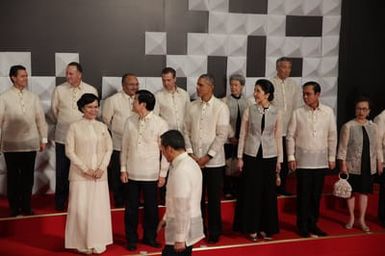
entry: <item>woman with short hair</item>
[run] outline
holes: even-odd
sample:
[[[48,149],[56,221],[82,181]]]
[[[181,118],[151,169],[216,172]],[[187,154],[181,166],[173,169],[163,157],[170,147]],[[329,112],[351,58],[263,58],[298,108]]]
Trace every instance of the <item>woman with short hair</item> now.
[[[93,94],[87,93],[81,96],[77,103],[79,109],[83,114],[83,118],[71,124],[66,139],[65,147],[67,156],[71,162],[69,176],[69,199],[68,212],[65,233],[65,248],[77,249],[79,252],[87,254],[96,253],[103,253],[106,249],[106,245],[113,243],[112,234],[110,204],[108,184],[107,179],[107,169],[112,151],[112,141],[106,125],[96,120],[99,109],[99,98]]]

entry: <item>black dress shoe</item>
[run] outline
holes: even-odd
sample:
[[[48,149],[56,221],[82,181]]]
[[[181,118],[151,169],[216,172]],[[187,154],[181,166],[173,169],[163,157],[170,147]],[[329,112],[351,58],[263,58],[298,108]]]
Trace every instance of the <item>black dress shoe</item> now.
[[[310,230],[310,234],[311,233],[320,237],[321,237],[327,236],[327,233],[323,231],[318,227],[317,226],[315,227]]]
[[[127,245],[127,249],[130,251],[135,251],[137,249],[137,245],[134,243],[128,243]]]
[[[161,246],[159,243],[154,240],[151,240],[143,239],[143,244],[145,244],[152,247],[156,248],[160,248]]]
[[[11,210],[10,218],[11,217],[15,217],[19,215],[20,215],[20,211],[18,210]]]
[[[55,208],[57,211],[65,211],[65,207],[61,205],[56,205]]]
[[[277,192],[278,195],[289,196],[293,195],[293,194],[283,189],[278,189]]]
[[[26,210],[22,210],[21,214],[25,216],[29,216],[34,215],[34,212],[30,209]]]
[[[299,230],[298,233],[298,235],[305,238],[309,238],[310,237],[310,233],[305,230]]]

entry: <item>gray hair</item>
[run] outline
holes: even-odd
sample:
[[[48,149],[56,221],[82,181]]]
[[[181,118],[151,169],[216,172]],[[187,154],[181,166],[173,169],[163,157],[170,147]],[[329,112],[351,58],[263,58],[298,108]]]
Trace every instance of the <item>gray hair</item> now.
[[[232,74],[229,79],[230,83],[232,81],[239,81],[242,86],[245,85],[245,77],[243,75],[239,74]]]

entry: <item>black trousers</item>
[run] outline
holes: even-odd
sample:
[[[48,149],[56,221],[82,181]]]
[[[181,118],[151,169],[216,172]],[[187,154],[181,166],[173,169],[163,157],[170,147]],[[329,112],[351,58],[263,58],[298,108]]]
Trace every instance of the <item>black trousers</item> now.
[[[324,177],[327,169],[296,169],[297,185],[297,227],[299,231],[304,232],[311,232],[312,229],[316,227],[319,215],[320,200],[324,182]]]
[[[113,150],[111,157],[109,168],[108,175],[109,186],[113,193],[115,207],[122,207],[124,204],[124,184],[121,182],[120,177],[120,151]]]
[[[162,256],[188,256],[192,255],[192,246],[186,247],[186,249],[184,251],[180,252],[176,252],[174,249],[174,245],[165,245],[165,246],[162,251]]]
[[[156,230],[158,222],[157,194],[157,181],[139,181],[129,180],[126,186],[127,191],[126,192],[125,219],[125,227],[126,239],[128,243],[137,243],[138,239],[137,231],[138,223],[138,210],[141,191],[143,192],[144,206],[143,229],[144,231],[143,236],[143,240],[152,241],[156,240]]]
[[[281,165],[280,176],[281,182],[280,186],[277,187],[277,191],[278,193],[285,192],[286,190],[287,177],[289,173],[288,163],[286,145],[286,137],[282,137],[283,151],[283,162]]]
[[[69,175],[70,161],[65,154],[65,145],[60,143],[55,143],[56,161],[56,176],[55,199],[55,203],[56,209],[60,210],[64,210],[65,208],[65,203],[67,202],[68,198],[69,184],[68,177]]]
[[[205,224],[207,219],[207,225],[205,225],[205,231],[208,231],[208,235],[212,237],[216,237],[220,236],[222,230],[221,209],[221,198],[223,181],[223,177],[224,167],[217,167],[213,168],[202,168],[203,179],[202,190],[201,207],[202,217]],[[206,207],[206,195],[207,197],[207,210]]]
[[[12,215],[16,215],[20,213],[28,214],[31,213],[31,198],[32,190],[34,182],[34,169],[35,165],[36,151],[32,151],[30,152],[4,152],[4,156],[7,168],[7,193],[10,210]]]

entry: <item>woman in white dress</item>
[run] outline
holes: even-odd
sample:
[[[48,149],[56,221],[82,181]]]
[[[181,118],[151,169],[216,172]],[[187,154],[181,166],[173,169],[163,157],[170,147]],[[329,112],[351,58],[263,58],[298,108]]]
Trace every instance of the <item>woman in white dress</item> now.
[[[72,249],[77,249],[79,252],[87,254],[96,253],[103,253],[106,249],[106,245],[112,244],[112,235],[109,193],[107,178],[107,168],[112,151],[112,140],[105,124],[95,120],[99,109],[99,98],[93,94],[86,93],[78,100],[77,104],[79,109],[83,114],[83,119],[75,122],[70,125],[66,139],[66,155],[71,161],[69,177],[70,186],[69,189],[69,199],[68,212],[65,231],[65,248]]]

